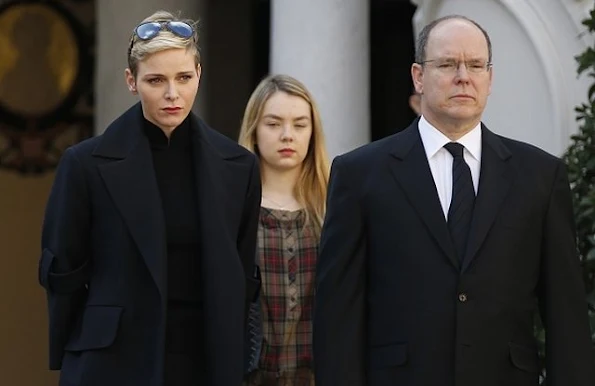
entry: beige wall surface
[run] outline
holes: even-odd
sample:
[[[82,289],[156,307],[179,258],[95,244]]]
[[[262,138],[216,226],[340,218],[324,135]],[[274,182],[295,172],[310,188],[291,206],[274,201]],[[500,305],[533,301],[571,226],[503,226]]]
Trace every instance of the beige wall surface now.
[[[0,256],[2,260],[0,268],[0,386],[57,386],[57,373],[48,371],[48,342],[45,294],[37,280],[37,268],[40,249],[40,233],[46,201],[54,176],[53,172],[38,176],[21,176],[14,172],[0,171]]]

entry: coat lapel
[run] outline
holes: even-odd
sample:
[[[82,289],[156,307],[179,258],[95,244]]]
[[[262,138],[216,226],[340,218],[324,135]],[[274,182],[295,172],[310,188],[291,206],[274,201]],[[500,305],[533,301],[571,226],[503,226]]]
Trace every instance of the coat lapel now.
[[[109,127],[104,134],[100,143],[94,151],[93,156],[113,159],[113,161],[98,165],[99,171],[109,193],[122,216],[127,227],[143,257],[163,299],[165,298],[166,284],[166,258],[166,243],[165,226],[158,186],[154,173],[151,150],[148,140],[141,130],[143,126],[141,109],[139,103],[125,113]]]
[[[222,180],[225,175],[224,159],[210,142],[206,134],[206,127],[192,116],[191,123],[192,129],[193,155],[195,167],[194,171],[196,184],[199,222],[201,237],[203,263],[208,267],[215,262],[209,260],[214,256],[228,257],[229,253],[223,253],[220,249],[229,247],[216,242],[220,240],[231,240],[228,230],[224,225],[225,214],[221,203],[225,196],[222,184]],[[217,265],[226,266],[225,262],[216,261]]]
[[[228,207],[235,204],[228,201],[227,189],[233,189],[233,169],[230,163],[233,155],[229,153],[222,153],[216,145],[213,138],[214,134],[199,119],[193,119],[193,155],[195,162],[195,180],[197,184],[200,235],[201,241],[202,286],[203,290],[204,312],[208,316],[204,321],[205,346],[209,348],[209,354],[207,366],[211,369],[221,368],[221,364],[230,361],[228,348],[236,345],[241,338],[239,334],[243,327],[244,313],[244,296],[238,296],[244,289],[245,278],[238,254],[236,236],[231,234],[235,229],[230,227],[229,212]],[[211,383],[215,385],[224,384],[225,377]],[[232,193],[231,197],[239,197],[237,193]]]
[[[432,175],[418,129],[416,120],[409,128],[397,135],[398,141],[393,141],[394,145],[391,154],[392,158],[389,163],[393,175],[407,196],[409,200],[425,224],[430,233],[451,262],[459,270],[460,264],[454,249]]]
[[[480,178],[479,185],[468,242],[467,249],[463,262],[462,271],[467,269],[475,257],[493,224],[504,200],[508,193],[514,176],[510,161],[511,153],[501,140],[484,126],[482,126],[482,149]]]

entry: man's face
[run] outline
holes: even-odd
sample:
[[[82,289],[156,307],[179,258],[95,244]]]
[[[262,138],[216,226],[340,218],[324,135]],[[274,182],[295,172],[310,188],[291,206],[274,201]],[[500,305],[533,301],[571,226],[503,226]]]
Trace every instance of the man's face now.
[[[428,121],[438,128],[443,127],[456,127],[463,131],[468,131],[479,123],[491,90],[492,76],[492,69],[488,65],[489,56],[487,42],[482,32],[473,24],[465,20],[452,19],[441,22],[431,31],[426,48],[426,56],[423,64],[413,64],[411,71],[416,91],[422,95],[421,102],[421,111]]]

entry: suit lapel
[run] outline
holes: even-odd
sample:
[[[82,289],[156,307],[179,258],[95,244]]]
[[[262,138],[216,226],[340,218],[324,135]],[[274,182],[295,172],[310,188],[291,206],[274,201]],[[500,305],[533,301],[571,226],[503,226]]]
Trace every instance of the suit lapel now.
[[[482,131],[482,154],[479,187],[475,205],[467,249],[463,262],[463,271],[467,269],[475,257],[493,224],[512,183],[513,175],[510,161],[511,153],[498,137],[483,126]]]
[[[165,298],[166,248],[165,226],[158,186],[155,178],[151,152],[148,140],[142,132],[142,114],[137,104],[111,125],[104,134],[102,140],[94,152],[94,156],[114,159],[114,161],[98,165],[100,174],[112,199],[121,214],[130,233],[142,255],[163,299]]]
[[[432,175],[418,129],[416,120],[409,128],[397,135],[398,141],[393,141],[394,144],[389,165],[393,175],[426,226],[430,233],[451,262],[459,270],[460,264],[454,249]]]

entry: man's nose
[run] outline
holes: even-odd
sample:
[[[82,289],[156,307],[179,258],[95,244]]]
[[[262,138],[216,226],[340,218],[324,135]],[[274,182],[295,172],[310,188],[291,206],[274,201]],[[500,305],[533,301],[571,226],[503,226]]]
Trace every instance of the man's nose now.
[[[462,61],[458,64],[458,66],[456,71],[457,77],[458,79],[462,81],[467,81],[469,78],[469,73],[466,62]]]

